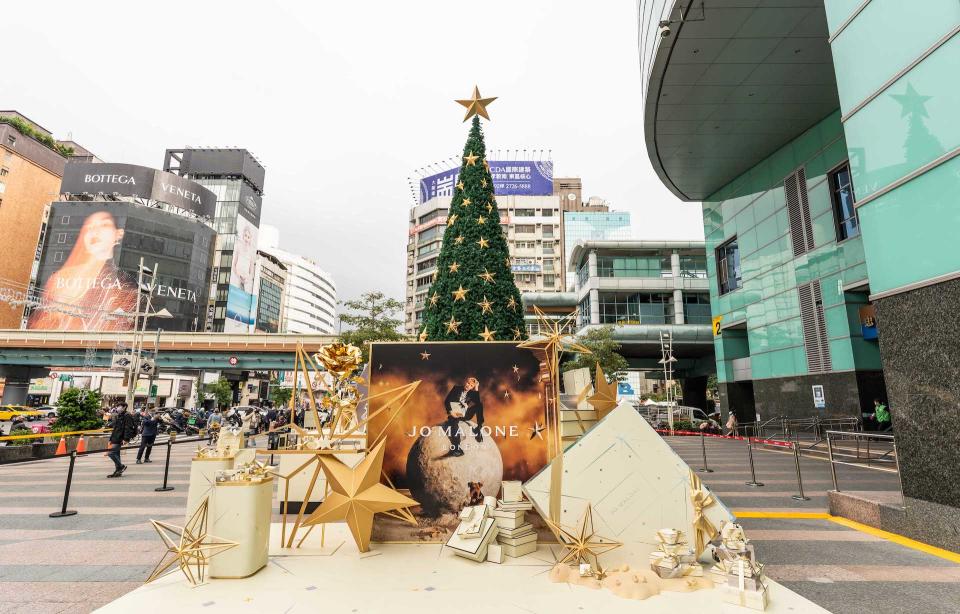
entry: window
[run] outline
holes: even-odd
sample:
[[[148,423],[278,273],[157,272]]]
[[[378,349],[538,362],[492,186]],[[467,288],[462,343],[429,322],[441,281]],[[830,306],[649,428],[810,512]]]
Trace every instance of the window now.
[[[829,173],[829,180],[831,191],[831,196],[836,224],[838,241],[858,236],[860,232],[857,214],[854,206],[855,198],[851,178],[849,164],[845,162],[842,166]]]
[[[683,293],[683,299],[684,321],[687,324],[711,324],[711,317],[709,295],[704,293]]]
[[[555,253],[554,250],[554,244],[545,242],[544,244],[543,242],[543,254],[547,255],[551,255]]]
[[[706,262],[706,255],[680,255],[680,278],[707,279]]]
[[[8,135],[7,139],[8,143],[8,144],[12,146],[16,144],[16,137],[13,135]]]
[[[65,244],[66,242],[66,233],[58,233],[57,238],[57,243],[60,244]]]
[[[531,224],[532,225],[515,225],[515,232],[518,233],[530,234],[534,234],[536,230],[536,226]]]
[[[436,209],[419,218],[419,224],[424,224],[434,219],[442,217],[446,217],[448,213],[448,209]]]
[[[70,216],[62,216],[61,219],[61,224],[64,225],[68,225],[70,221]]]
[[[716,249],[718,277],[718,286],[719,294],[722,295],[737,289],[741,286],[741,271],[739,249],[736,236]]]
[[[668,324],[674,322],[673,293],[602,293],[599,297],[600,324]]]
[[[589,265],[588,261],[584,261],[577,271],[577,288],[584,286],[587,282],[589,278]]]
[[[543,277],[543,283],[545,287],[553,287],[555,284],[555,275],[551,274],[545,274]]]
[[[658,254],[647,256],[598,256],[597,261],[598,277],[630,277],[651,278],[672,277],[672,270],[669,256],[662,256]]]
[[[544,225],[542,228],[542,236],[545,238],[554,238],[554,226],[548,225]]]
[[[513,213],[515,217],[535,217],[535,209],[523,209],[517,208],[519,209],[514,209]]]
[[[64,258],[64,252],[55,252],[53,261],[56,263],[62,262]]]

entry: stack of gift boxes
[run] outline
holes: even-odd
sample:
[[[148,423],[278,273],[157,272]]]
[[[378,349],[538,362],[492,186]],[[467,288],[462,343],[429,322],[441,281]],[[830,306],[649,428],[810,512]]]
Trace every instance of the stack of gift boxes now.
[[[536,530],[527,519],[527,513],[533,508],[532,503],[524,499],[520,482],[507,481],[502,483],[501,498],[485,497],[483,504],[465,507],[459,515],[460,523],[446,544],[458,555],[479,562],[486,560],[491,562],[502,563],[504,556],[519,557],[534,552],[538,547]]]

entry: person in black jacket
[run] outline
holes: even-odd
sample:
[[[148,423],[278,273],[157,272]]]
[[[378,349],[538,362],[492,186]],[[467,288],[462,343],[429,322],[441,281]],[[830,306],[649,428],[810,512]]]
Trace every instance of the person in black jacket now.
[[[134,416],[128,412],[126,405],[123,405],[117,413],[113,416],[112,423],[112,429],[109,440],[110,444],[109,451],[107,455],[115,464],[115,472],[107,476],[109,478],[116,478],[121,477],[127,466],[121,463],[121,447],[126,444],[136,436],[136,422]]]
[[[442,426],[450,440],[451,448],[449,455],[454,456],[463,456],[464,452],[460,447],[459,421],[468,421],[472,418],[476,418],[476,427],[470,426],[477,442],[482,442],[481,429],[484,423],[483,406],[479,393],[479,381],[473,377],[468,377],[463,385],[454,386],[444,400],[444,407],[448,417]]]
[[[141,442],[137,454],[136,463],[141,464],[142,462],[151,463],[150,454],[157,435],[159,420],[152,412],[141,411]]]

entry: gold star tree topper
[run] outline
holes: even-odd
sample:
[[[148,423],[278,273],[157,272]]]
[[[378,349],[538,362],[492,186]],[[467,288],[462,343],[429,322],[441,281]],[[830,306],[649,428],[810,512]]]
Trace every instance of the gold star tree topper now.
[[[455,101],[467,109],[464,119],[464,122],[470,119],[472,116],[477,115],[489,120],[490,118],[485,107],[497,99],[498,97],[482,98],[479,91],[478,86],[475,85],[474,91],[471,99],[459,100]]]
[[[334,456],[320,456],[320,462],[331,489],[321,505],[304,521],[303,525],[310,525],[341,521],[346,521],[360,552],[368,552],[374,514],[419,505],[416,501],[381,483],[380,479],[384,457],[385,440],[381,440],[356,467],[351,468]]]

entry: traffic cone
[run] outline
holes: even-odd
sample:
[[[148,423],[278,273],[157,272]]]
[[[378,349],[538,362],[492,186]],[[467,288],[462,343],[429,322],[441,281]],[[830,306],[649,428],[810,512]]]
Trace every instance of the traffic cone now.
[[[65,437],[62,436],[59,442],[58,446],[56,450],[55,455],[62,455],[66,454],[66,444]]]
[[[86,451],[86,444],[84,439],[81,435],[77,443],[76,450],[78,454],[82,453]]]

